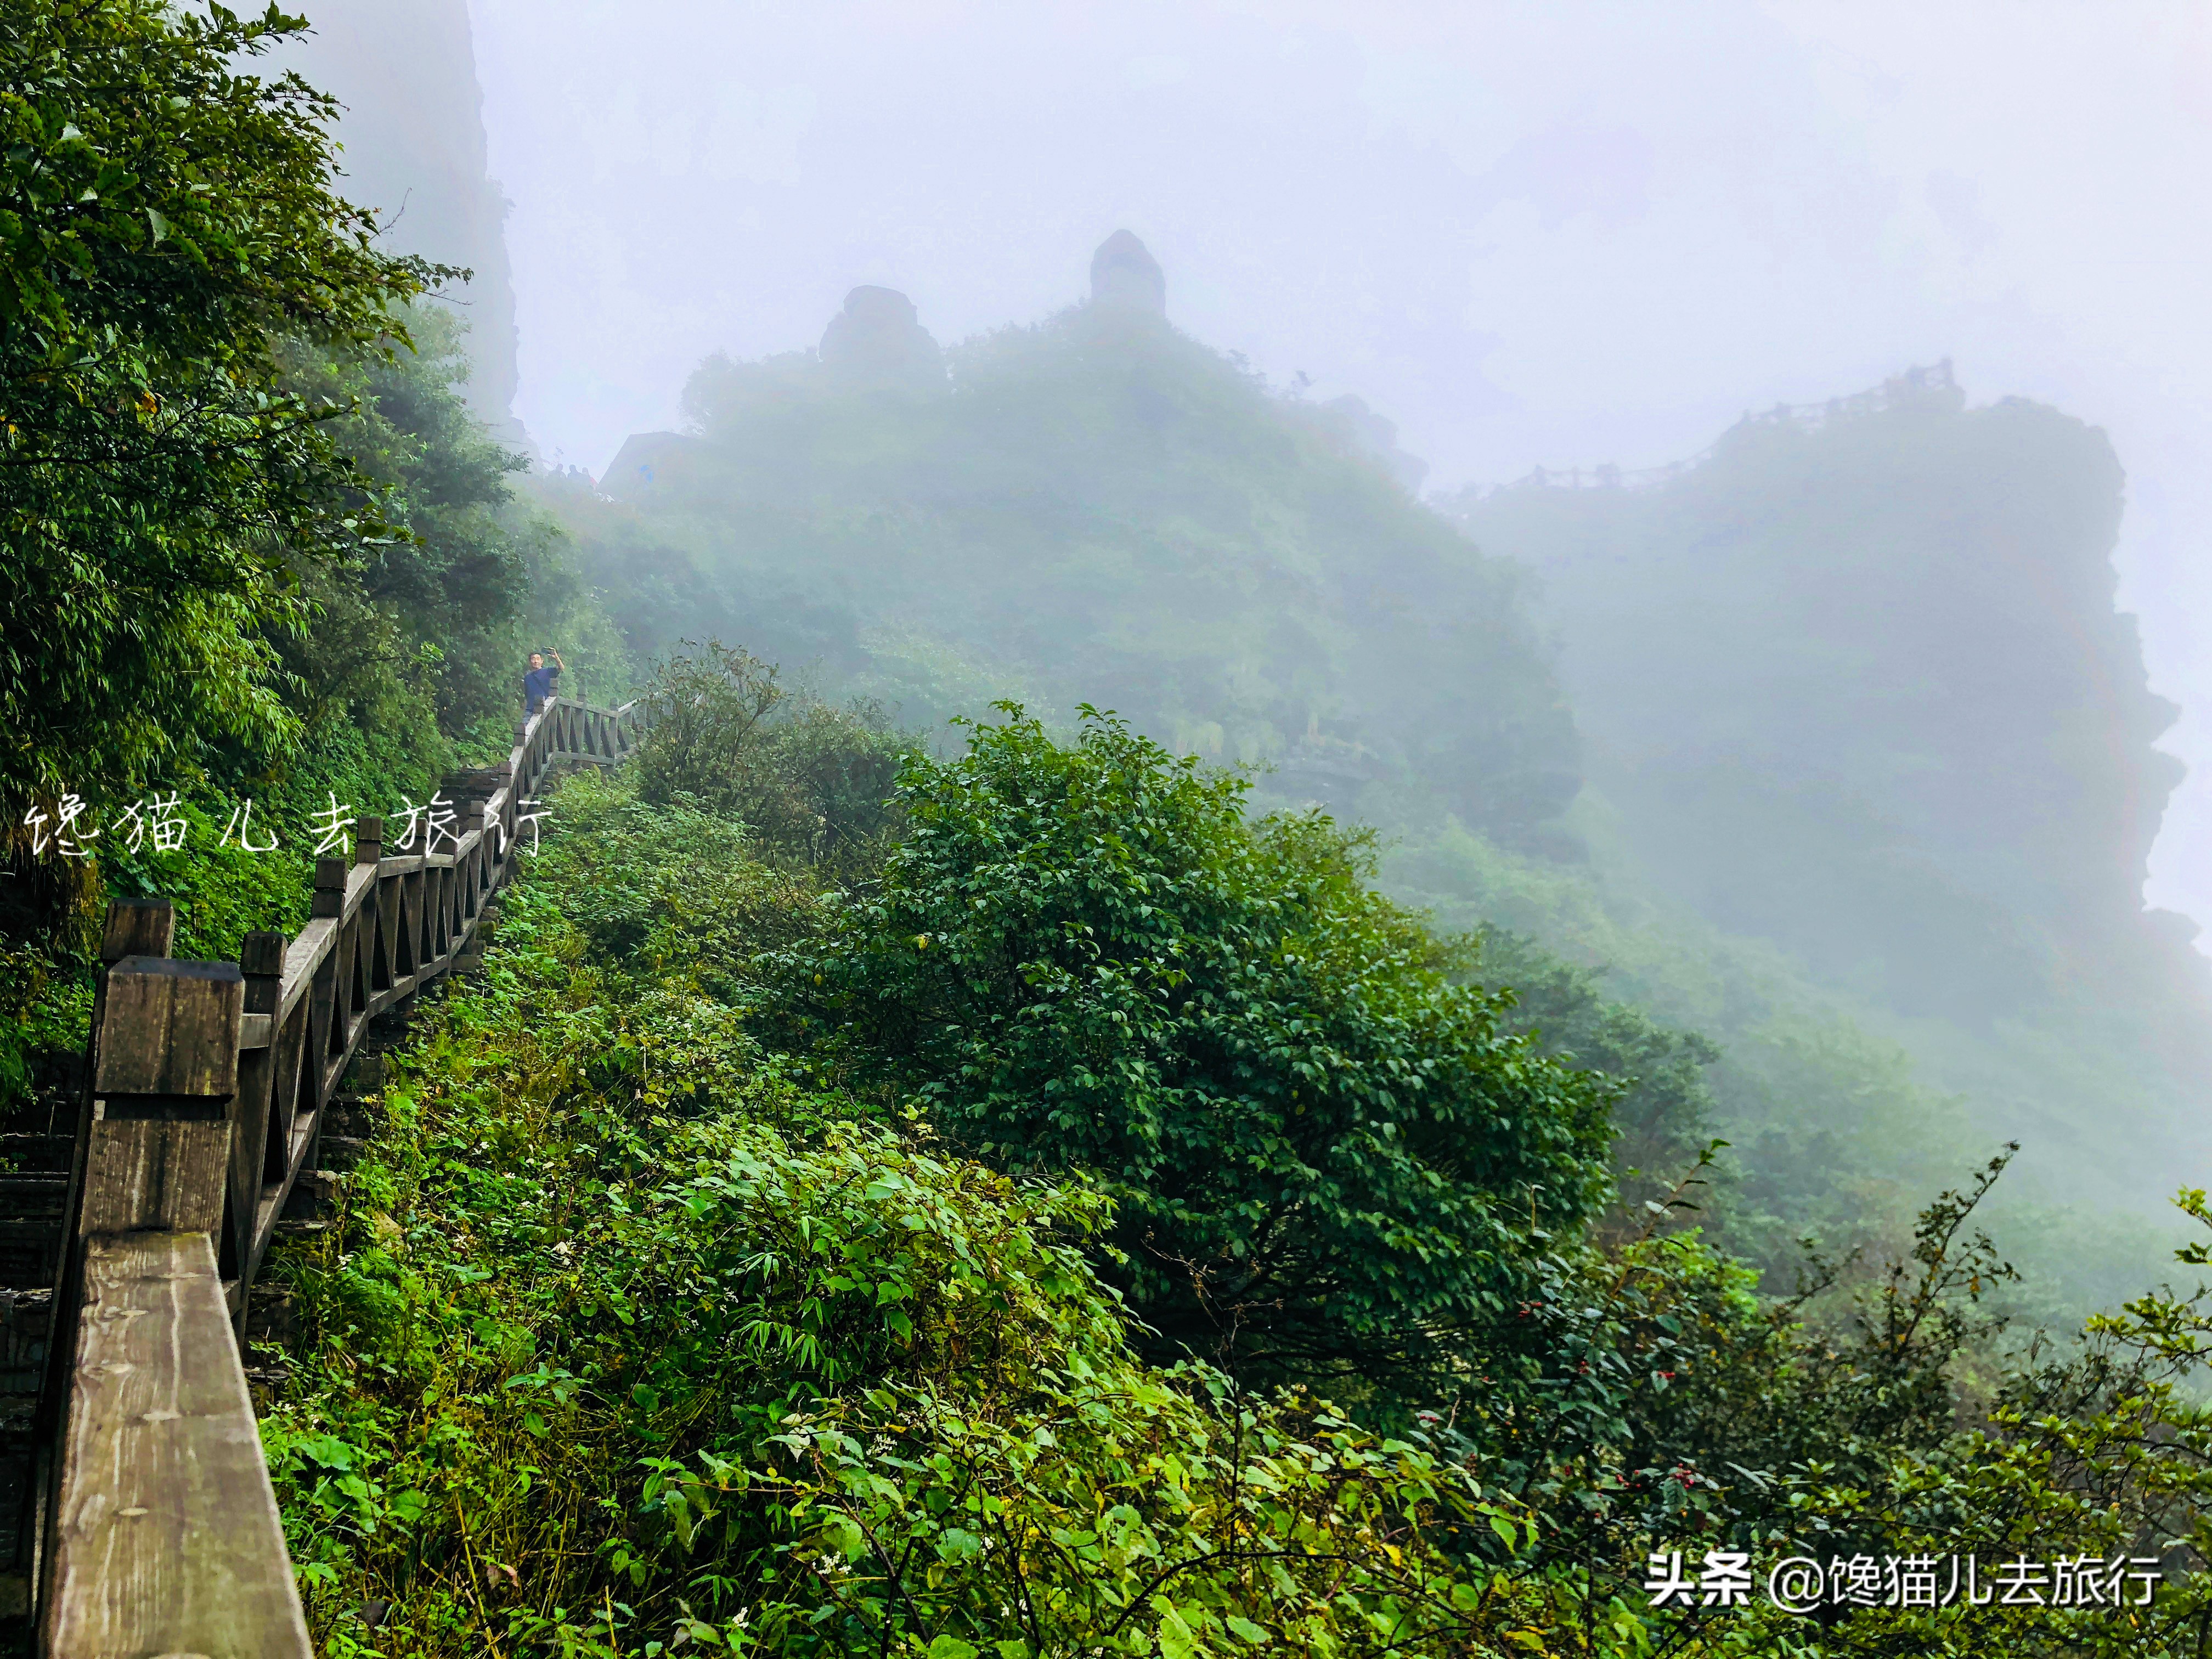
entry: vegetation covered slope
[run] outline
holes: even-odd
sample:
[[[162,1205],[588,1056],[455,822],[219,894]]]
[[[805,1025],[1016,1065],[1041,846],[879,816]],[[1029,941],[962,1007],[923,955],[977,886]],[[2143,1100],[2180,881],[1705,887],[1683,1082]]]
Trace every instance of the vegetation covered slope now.
[[[559,622],[578,668],[599,657],[591,613],[545,528],[509,501],[518,458],[493,442],[461,401],[471,368],[456,322],[417,303],[449,272],[381,251],[372,216],[330,189],[331,100],[267,64],[299,20],[196,17],[137,1],[1,9],[0,168],[0,1111],[10,1112],[83,1041],[92,935],[104,896],[156,892],[180,902],[180,952],[225,956],[247,927],[295,925],[306,915],[317,811],[377,814],[424,798],[447,767],[506,748],[527,628]],[[251,799],[256,846],[273,834],[283,852],[249,856],[224,829]]]
[[[685,391],[695,434],[662,441],[649,471],[620,485],[635,507],[573,504],[583,556],[618,599],[616,618],[641,653],[715,634],[793,666],[814,659],[837,685],[880,696],[923,728],[1010,693],[1058,712],[1084,702],[1117,709],[1176,748],[1216,760],[1279,763],[1332,796],[1370,776],[1419,777],[1466,821],[1511,846],[1545,847],[1580,781],[1573,726],[1521,599],[1516,568],[1480,556],[1369,457],[1343,416],[1285,403],[1249,374],[1139,309],[1090,306],[954,348],[947,374],[885,381],[810,352],[745,365],[710,359]]]
[[[1517,1285],[1487,1318],[1443,1307],[1389,1269],[1423,1231],[1464,1223],[1449,1184],[1391,1200],[1395,1235],[1340,1235],[1361,1296],[1322,1297],[1304,1311],[1346,1346],[1425,1332],[1426,1351],[1408,1366],[1401,1342],[1376,1343],[1379,1361],[1348,1375],[1310,1352],[1194,1356],[1154,1321],[1182,1293],[1162,1275],[1129,1273],[1127,1243],[1263,1215],[1277,1137],[1296,1140],[1300,1103],[1255,1094],[1228,1179],[1194,1194],[1180,1164],[1108,1162],[1094,1177],[1083,1133],[1138,1135],[1174,1112],[1142,1036],[1096,1015],[1133,984],[1208,1002],[1203,981],[1173,983],[1179,952],[1172,927],[1116,933],[1113,949],[1066,955],[1084,929],[1020,896],[983,926],[997,948],[977,954],[939,878],[948,850],[924,837],[892,848],[881,908],[805,859],[765,857],[741,827],[677,799],[644,803],[620,780],[570,786],[559,836],[509,901],[481,983],[456,988],[388,1063],[385,1126],[351,1182],[342,1227],[279,1261],[307,1327],[287,1395],[264,1425],[303,1583],[333,1653],[668,1654],[677,1647],[1042,1659],[1048,1654],[1822,1655],[2182,1652],[2201,1613],[2201,1582],[2176,1557],[2149,1607],[1947,1608],[1845,1599],[1808,1621],[1750,1601],[1654,1605],[1650,1558],[1735,1552],[1881,1562],[1951,1552],[2138,1555],[2200,1534],[2207,1483],[2191,1375],[2203,1311],[2155,1297],[2105,1323],[2075,1359],[2008,1356],[1977,1304],[2005,1271],[1971,1227],[1978,1190],[1945,1195],[1921,1218],[1911,1252],[1858,1291],[1763,1297],[1752,1276],[1654,1206],[1616,1231],[1553,1212],[1524,1231],[1478,1221],[1435,1267]],[[1129,876],[1234,858],[1272,835],[1183,787],[1188,769],[1111,726],[1068,748],[1015,721],[948,763],[916,757],[898,790],[908,823],[964,819],[998,849],[997,863],[1053,867],[1054,831],[1018,797],[978,787],[1050,764],[1132,846],[1152,842]],[[951,998],[959,1030],[1099,1039],[1103,1080],[1063,1141],[1046,1139],[1066,1113],[1034,1088],[1020,1093],[1033,1127],[1025,1141],[963,1109],[1005,1072],[811,1023],[834,973],[894,1006],[949,1004],[910,971],[940,945],[961,965],[999,958],[1018,971]],[[1456,1088],[1572,1140],[1573,1097],[1604,1081],[1495,1039]],[[1319,1025],[1436,982],[1419,961],[1262,959]],[[900,907],[944,895],[945,937],[908,933]],[[1363,1098],[1370,1121],[1418,1121],[1421,1091]],[[1236,1046],[1186,1050],[1223,1080],[1244,1075]],[[1274,1225],[1334,1224],[1300,1194]]]
[[[2158,1204],[2166,1153],[2207,1145],[2189,1106],[2206,1076],[2204,975],[2184,945],[2141,908],[2138,881],[2172,764],[2149,746],[2171,712],[2147,692],[2131,623],[2114,612],[2111,552],[2121,480],[2102,438],[2059,415],[2013,401],[1973,412],[1945,391],[1820,427],[1753,422],[1663,489],[1510,489],[1425,507],[1347,414],[1274,392],[1140,307],[1097,302],[938,353],[906,309],[884,324],[903,348],[868,369],[831,331],[820,352],[701,367],[686,393],[692,431],[634,441],[604,500],[562,505],[629,639],[650,650],[684,630],[754,641],[922,723],[1008,694],[1043,710],[1098,702],[1178,750],[1262,763],[1257,795],[1273,806],[1318,802],[1383,832],[1383,880],[1455,929],[1511,928],[1539,980],[1564,961],[1607,975],[1607,997],[1715,1041],[1708,1121],[1732,1141],[1727,1208],[1736,1243],[1777,1264],[1805,1228],[1842,1241],[1903,1227],[1928,1168],[2024,1141],[2022,1248],[2042,1248],[2084,1299],[2117,1293],[2154,1257],[2139,1223]],[[1587,1041],[1548,1010],[1555,1042]]]
[[[2148,691],[2133,619],[2116,611],[2112,554],[2124,480],[2102,433],[2018,398],[1969,410],[1955,391],[1928,391],[1807,428],[1796,421],[1747,421],[1686,473],[1650,489],[1505,489],[1452,503],[1485,545],[1534,566],[1588,750],[1589,784],[1574,817],[1595,853],[1595,888],[1571,896],[1546,872],[1512,872],[1441,837],[1407,847],[1399,875],[1456,920],[1510,920],[1577,960],[1610,963],[1615,994],[1723,1038],[1737,1062],[1723,1067],[1726,1133],[1773,1146],[1765,1182],[1877,1129],[1846,1169],[1901,1171],[1926,1138],[1911,1120],[1948,1117],[1949,1134],[2021,1139],[2023,1197],[2049,1207],[2014,1234],[2025,1249],[2060,1237],[2080,1275],[2129,1250],[2109,1218],[2157,1201],[2167,1170],[2208,1152],[2199,1103],[2212,1073],[2212,985],[2179,918],[2144,911],[2143,866],[2177,764],[2152,746],[2173,710]],[[1825,1087],[1784,1038],[1805,1027],[1806,992],[1821,992],[1863,1032],[1910,1050],[1923,1083],[1961,1102],[1915,1110],[1893,1086],[1863,1094],[1873,1114]],[[1656,924],[1673,938],[1672,952],[1641,947],[1633,936]]]
[[[2116,612],[2112,552],[2122,509],[2120,467],[2103,434],[2054,410],[2014,398],[1969,411],[1954,393],[1931,392],[1904,405],[1803,430],[1793,423],[1746,422],[1686,475],[1648,489],[1507,489],[1460,503],[1470,534],[1538,570],[1600,790],[1634,830],[1633,856],[1662,884],[1729,932],[1781,942],[1822,975],[1904,1011],[1986,1023],[2085,979],[2119,976],[2130,993],[2173,958],[2140,901],[2146,860],[2179,763],[2151,746],[2177,711],[2149,692],[2133,619]]]

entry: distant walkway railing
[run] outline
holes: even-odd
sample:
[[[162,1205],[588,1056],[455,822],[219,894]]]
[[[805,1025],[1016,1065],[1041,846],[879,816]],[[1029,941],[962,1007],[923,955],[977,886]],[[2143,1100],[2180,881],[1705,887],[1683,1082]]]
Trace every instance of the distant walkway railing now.
[[[1493,488],[1636,489],[1662,484],[1686,474],[1710,459],[1736,434],[1762,428],[1786,427],[1809,432],[1865,416],[1908,406],[1926,406],[1932,399],[1960,395],[1948,357],[1931,366],[1914,366],[1866,391],[1814,404],[1779,404],[1764,411],[1747,411],[1722,438],[1692,457],[1651,468],[1627,470],[1611,465],[1561,469],[1537,467],[1516,480]]]
[[[636,746],[636,704],[609,711],[558,698],[524,725],[504,765],[459,775],[460,836],[450,852],[385,858],[381,820],[361,819],[355,857],[317,861],[313,917],[295,939],[273,931],[247,934],[237,963],[172,960],[174,914],[167,901],[118,902],[108,917],[88,1054],[89,1103],[79,1115],[41,1423],[46,1434],[33,1579],[40,1589],[40,1650],[58,1659],[136,1659],[159,1654],[312,1659],[311,1649],[240,1359],[248,1295],[296,1182],[313,1164],[326,1109],[372,1018],[451,973],[472,948],[487,903],[512,873],[528,802],[558,764],[617,764]]]

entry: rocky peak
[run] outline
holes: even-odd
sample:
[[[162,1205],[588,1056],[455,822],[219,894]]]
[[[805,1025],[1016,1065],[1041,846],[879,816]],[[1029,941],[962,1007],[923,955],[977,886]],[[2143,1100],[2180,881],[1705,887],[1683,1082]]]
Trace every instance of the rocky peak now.
[[[903,384],[926,387],[941,385],[945,379],[943,356],[938,343],[919,322],[917,309],[905,295],[890,289],[864,285],[849,291],[842,311],[828,325],[819,347],[820,362],[842,377],[868,384]]]
[[[1161,266],[1138,237],[1124,228],[1115,231],[1095,252],[1091,264],[1091,300],[1094,304],[1126,306],[1165,317],[1164,278]]]

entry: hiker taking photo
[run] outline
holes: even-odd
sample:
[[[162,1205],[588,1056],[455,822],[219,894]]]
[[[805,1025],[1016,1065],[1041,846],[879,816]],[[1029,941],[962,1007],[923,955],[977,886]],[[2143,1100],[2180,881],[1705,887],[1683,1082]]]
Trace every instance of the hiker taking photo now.
[[[551,653],[552,666],[546,665],[546,653],[532,652],[528,658],[528,671],[524,678],[523,687],[527,716],[535,716],[555,694],[556,683],[566,666],[556,650]]]

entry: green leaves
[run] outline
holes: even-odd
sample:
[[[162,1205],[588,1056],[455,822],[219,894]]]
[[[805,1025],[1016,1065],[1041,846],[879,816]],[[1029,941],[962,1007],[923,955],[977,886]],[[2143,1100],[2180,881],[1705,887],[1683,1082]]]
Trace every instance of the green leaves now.
[[[890,800],[895,776],[910,741],[894,731],[880,707],[864,701],[837,709],[781,684],[777,667],[719,643],[687,644],[660,666],[649,697],[653,720],[637,763],[640,793],[647,801],[703,805],[742,822],[759,845],[775,854],[851,876],[872,867],[898,830]]]
[[[1368,889],[1364,844],[1316,816],[1246,822],[1241,782],[1167,753],[1112,717],[1086,711],[1080,738],[1064,747],[1011,706],[1005,724],[977,726],[963,759],[909,763],[897,797],[910,825],[875,892],[840,907],[830,937],[774,958],[784,1014],[836,1056],[927,1101],[944,1128],[1008,1167],[1093,1170],[1118,1203],[1125,1285],[1167,1348],[1213,1355],[1233,1330],[1242,1355],[1280,1376],[1353,1365],[1377,1382],[1448,1364],[1456,1345],[1526,1289],[1528,1262],[1587,1217],[1604,1188],[1609,1089],[1498,1030],[1496,1000],[1450,981],[1450,955],[1419,923]]]
[[[2187,1386],[2207,1341],[2204,1298],[2149,1297],[2094,1329],[2078,1355],[2005,1370],[1970,1322],[1996,1263],[1968,1225],[1987,1180],[1931,1205],[1894,1274],[1825,1325],[1800,1304],[1761,1299],[1749,1270],[1691,1232],[1597,1247],[1572,1240],[1518,1263],[1533,1287],[1456,1350],[1467,1368],[1437,1409],[1393,1414],[1362,1376],[1342,1411],[1311,1392],[1255,1390],[1203,1364],[1148,1364],[1093,1266],[1117,1224],[1109,1193],[1076,1174],[989,1168],[918,1121],[796,1080],[801,1062],[766,1054],[695,992],[702,963],[746,961],[744,942],[790,947],[788,905],[811,913],[811,895],[744,873],[742,841],[672,810],[650,835],[617,785],[572,785],[571,832],[505,898],[499,970],[426,1010],[385,1101],[393,1121],[352,1185],[343,1233],[289,1257],[321,1345],[263,1428],[318,1633],[336,1650],[372,1594],[394,1603],[390,1651],[604,1655],[749,1649],[794,1656],[1944,1654],[2008,1659],[2184,1651],[2205,1614],[2199,1577],[2173,1579],[2153,1615],[1945,1613],[1931,1627],[1916,1609],[1857,1608],[1834,1622],[1787,1620],[1754,1607],[1653,1613],[1639,1591],[1651,1551],[1748,1550],[1757,1569],[1784,1553],[2129,1550],[2185,1537],[2202,1557],[2212,1425]],[[1066,804],[1040,787],[1020,803],[916,796],[937,825],[973,807],[964,834],[994,837],[989,878],[954,888],[928,955],[941,941],[984,986],[1018,986],[1019,1000],[960,1002],[940,978],[941,1012],[1004,1034],[1025,1020],[1068,1036],[1060,1052],[1131,1094],[1210,1098],[1224,1121],[1214,1141],[1191,1133],[1169,1100],[1154,1115],[1164,1143],[1228,1149],[1264,1132],[1315,1158],[1284,1124],[1227,1123],[1246,1098],[1214,1079],[1279,1078],[1288,1117],[1297,1105],[1412,1134],[1457,1062],[1448,1042],[1354,1048],[1319,995],[1267,1027],[1285,1050],[1207,1073],[1131,1048],[1111,1021],[1053,1023],[1091,1005],[1182,1039],[1178,995],[1264,1001],[1276,975],[1323,963],[1341,1002],[1379,1022],[1430,995],[1418,939],[1342,896],[1302,914],[1299,890],[1266,864],[1169,859],[1174,812],[1075,821],[1125,912],[1072,906],[1017,934],[1008,922],[1039,883],[1006,820]],[[1188,922],[1198,894],[1257,898],[1285,915],[1343,920],[1349,956],[1316,929],[1253,924],[1224,902],[1233,937],[1271,946],[1264,972],[1246,976]],[[1178,1190],[1177,1225],[1251,1224],[1254,1194],[1214,1167]],[[1498,1039],[1487,1053],[1521,1087],[1554,1073]],[[630,928],[615,969],[584,945],[588,927]],[[1339,1061],[1364,1052],[1389,1086],[1356,1091]],[[1377,1230],[1419,1247],[1423,1219],[1377,1210]],[[673,843],[693,891],[663,890],[654,861]],[[1428,1146],[1428,1179],[1446,1190],[1469,1169]],[[911,963],[915,929],[885,931],[884,959]],[[982,946],[1006,936],[1052,946],[995,959]],[[1071,1135],[1098,1133],[1063,1091]],[[1158,944],[1149,958],[1126,947],[1133,928]]]
[[[331,102],[295,82],[247,74],[244,62],[305,25],[295,20],[197,19],[149,0],[88,0],[87,4],[10,6],[0,26],[0,411],[9,459],[0,478],[0,613],[42,620],[0,655],[0,719],[17,738],[0,757],[0,801],[134,785],[152,762],[225,739],[267,757],[297,737],[271,639],[307,623],[298,573],[349,556],[374,526],[340,523],[361,480],[324,428],[331,409],[284,389],[279,339],[303,336],[325,349],[390,349],[405,340],[398,308],[449,272],[375,251],[371,217],[330,193]]]
[[[973,1392],[927,1375],[825,1400],[795,1420],[757,1475],[754,1491],[810,1528],[801,1553],[829,1547],[806,1589],[828,1600],[805,1623],[857,1648],[923,1650],[948,1638],[975,1650],[1012,1624],[1024,1635],[995,1637],[999,1653],[1218,1654],[1279,1644],[1288,1651],[1358,1651],[1363,1631],[1385,1632],[1394,1650],[1441,1654],[1462,1650],[1522,1602],[1514,1592],[1485,1596],[1443,1542],[1486,1512],[1469,1480],[1419,1450],[1380,1439],[1313,1401],[1236,1396],[1217,1375],[1151,1373],[1109,1352],[1084,1369],[1033,1371],[1015,1391]]]

